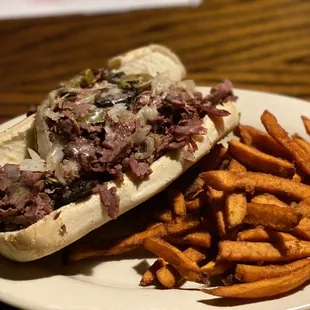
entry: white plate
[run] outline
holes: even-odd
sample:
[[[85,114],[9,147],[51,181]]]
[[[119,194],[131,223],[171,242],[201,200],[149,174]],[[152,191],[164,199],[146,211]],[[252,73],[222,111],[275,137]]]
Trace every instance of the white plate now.
[[[190,309],[201,310],[219,309],[225,307],[246,310],[257,310],[310,309],[310,287],[305,287],[291,294],[278,298],[263,301],[249,302],[244,302],[220,299],[209,296],[197,290],[190,290],[185,288],[193,288],[198,286],[188,284],[181,289],[169,290],[162,290],[151,288],[143,288],[138,286],[141,270],[145,270],[147,264],[151,264],[155,259],[132,258],[110,259],[105,261],[80,263],[72,267],[65,267],[61,264],[59,255],[55,255],[37,262],[21,264],[0,260],[0,299],[6,303],[26,309],[70,309],[93,310],[97,309],[114,310],[186,310]],[[250,125],[261,128],[260,116],[266,108],[275,114],[281,124],[291,133],[297,132],[306,137],[305,131],[300,118],[301,114],[310,116],[310,103],[297,99],[264,93],[240,90],[235,90],[236,95],[240,97],[236,105],[241,113],[241,122]],[[0,129],[5,129],[8,124],[3,124]]]

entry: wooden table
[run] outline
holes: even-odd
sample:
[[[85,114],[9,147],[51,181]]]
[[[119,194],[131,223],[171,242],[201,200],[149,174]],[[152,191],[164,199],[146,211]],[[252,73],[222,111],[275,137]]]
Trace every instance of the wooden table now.
[[[0,89],[0,122],[26,112],[30,104],[38,104],[48,92],[57,86],[58,82],[69,77],[87,67],[103,67],[108,58],[117,53],[153,42],[165,44],[178,53],[188,69],[189,77],[195,79],[199,85],[212,85],[225,78],[230,78],[236,87],[286,94],[310,100],[310,1],[293,0],[206,0],[200,8],[177,8],[100,16],[81,16],[40,19],[4,21],[0,22],[0,72],[1,76]]]
[[[59,82],[88,67],[102,67],[108,58],[118,53],[152,42],[164,44],[176,51],[186,65],[190,78],[195,79],[199,85],[212,85],[225,78],[231,79],[236,87],[286,94],[310,100],[310,1],[291,0],[206,0],[200,8],[177,8],[161,10],[144,11],[102,16],[81,16],[9,21],[0,21],[0,72],[1,76],[0,89],[0,122],[25,112],[31,104],[38,104]]]

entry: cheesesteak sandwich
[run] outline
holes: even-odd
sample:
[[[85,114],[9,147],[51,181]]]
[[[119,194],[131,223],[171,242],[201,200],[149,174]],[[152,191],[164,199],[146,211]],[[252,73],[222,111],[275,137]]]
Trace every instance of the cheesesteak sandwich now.
[[[129,210],[163,190],[191,166],[210,151],[212,147],[238,124],[239,116],[233,104],[236,98],[233,93],[231,83],[227,80],[211,89],[210,93],[204,94],[197,90],[193,81],[183,80],[186,73],[184,67],[176,55],[163,46],[153,45],[137,49],[111,59],[106,68],[88,69],[69,80],[62,83],[58,89],[51,92],[34,114],[0,134],[0,253],[11,260],[30,261],[49,255],[76,241],[88,233]]]

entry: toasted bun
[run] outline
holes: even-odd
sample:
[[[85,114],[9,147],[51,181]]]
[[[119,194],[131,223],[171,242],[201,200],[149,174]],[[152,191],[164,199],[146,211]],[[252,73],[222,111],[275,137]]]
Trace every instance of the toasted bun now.
[[[92,195],[90,198],[81,202],[72,203],[52,212],[41,220],[25,229],[19,231],[0,233],[0,254],[12,260],[23,262],[35,260],[53,253],[63,248],[84,236],[88,233],[111,220],[107,214],[107,209],[102,205],[98,195]],[[167,154],[153,163],[151,167],[153,172],[148,179],[138,184],[134,182],[125,175],[124,183],[118,188],[118,194],[120,198],[120,214],[124,213],[163,190],[171,183],[175,180],[187,169],[193,164],[185,160],[179,155],[172,157]],[[235,107],[232,103],[227,103],[222,108],[232,113],[228,117],[211,119],[207,115],[204,119],[204,125],[207,130],[207,134],[198,141],[198,149],[195,153],[195,161],[197,161],[209,152],[214,145],[222,138],[228,134],[238,123],[239,117]],[[15,136],[24,135],[24,130],[17,130],[26,128],[16,126]],[[115,182],[110,182],[109,186],[115,185]],[[14,158],[13,162],[17,159],[11,155],[10,158]]]
[[[169,77],[173,81],[179,81],[183,79],[186,74],[186,70],[177,55],[173,53],[170,49],[161,45],[153,45],[155,44],[139,48],[128,52],[124,54],[117,56],[111,59],[108,63],[109,68],[115,71],[122,71],[128,74],[148,73],[152,76],[156,76],[158,74],[164,74]]]

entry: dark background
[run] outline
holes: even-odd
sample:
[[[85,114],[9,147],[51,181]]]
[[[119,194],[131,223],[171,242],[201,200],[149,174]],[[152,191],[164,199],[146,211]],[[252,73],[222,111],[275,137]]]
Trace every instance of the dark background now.
[[[188,69],[189,78],[194,79],[198,85],[213,85],[225,78],[230,78],[236,87],[285,94],[310,100],[310,0],[205,0],[200,8],[181,8],[163,9],[98,16],[69,16],[55,18],[0,21],[0,123],[20,114],[27,112],[30,104],[38,104],[50,90],[57,87],[59,82],[88,67],[103,67],[107,59],[114,55],[139,46],[151,43],[165,44],[178,54]],[[0,309],[10,309],[5,307],[0,305]]]

